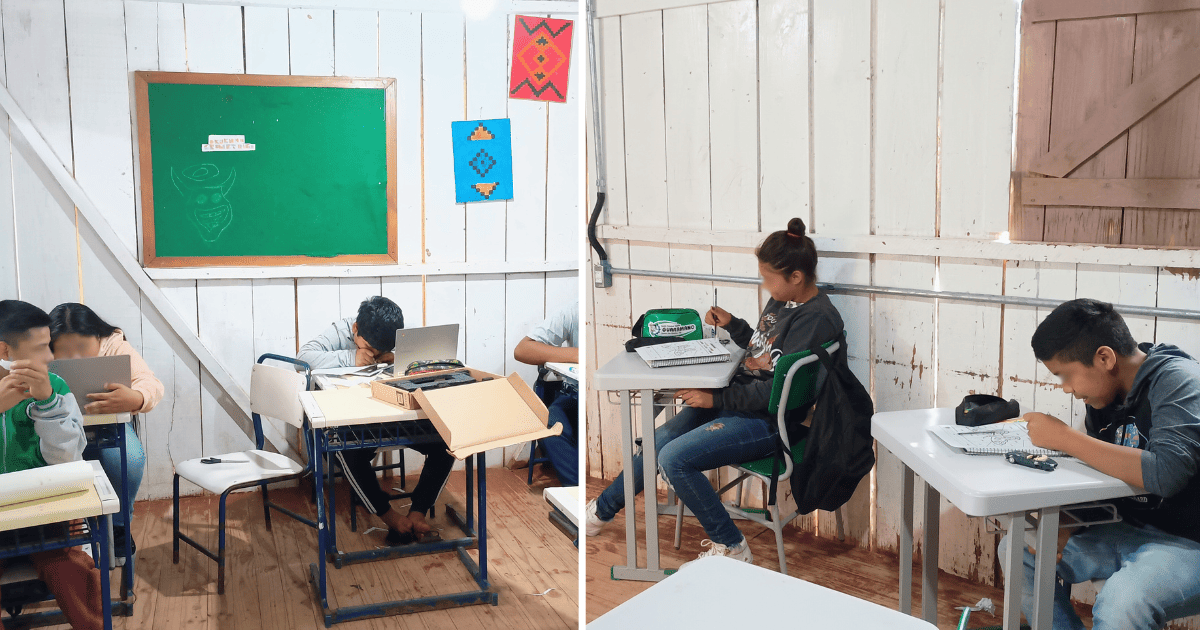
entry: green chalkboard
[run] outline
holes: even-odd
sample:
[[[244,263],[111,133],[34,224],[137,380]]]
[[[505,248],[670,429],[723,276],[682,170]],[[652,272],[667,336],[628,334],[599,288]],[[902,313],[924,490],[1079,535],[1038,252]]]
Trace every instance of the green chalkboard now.
[[[144,265],[148,267],[369,263],[396,263],[395,119],[393,79],[136,72],[135,76],[143,206]]]

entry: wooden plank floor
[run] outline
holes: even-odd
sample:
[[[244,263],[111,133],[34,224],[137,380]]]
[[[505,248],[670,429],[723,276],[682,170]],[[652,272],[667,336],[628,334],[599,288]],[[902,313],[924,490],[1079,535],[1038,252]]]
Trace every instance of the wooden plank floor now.
[[[786,530],[784,538],[790,575],[894,609],[898,608],[898,561],[895,555],[871,552],[846,543]],[[649,582],[617,581],[610,579],[610,567],[625,564],[624,510],[598,536],[587,538],[585,559],[586,618],[589,622],[651,586]],[[960,612],[955,607],[974,604],[984,597],[992,598],[999,612],[1003,599],[1002,589],[973,583],[941,571],[939,575],[938,627],[946,629],[956,628]],[[702,550],[700,543],[707,536],[694,518],[684,518],[680,550],[673,549],[674,517],[662,516],[659,522],[661,567],[674,567],[695,558]],[[774,536],[769,528],[747,521],[738,521],[739,528],[750,541],[755,565],[774,570],[780,569]],[[999,626],[1002,618],[976,611],[969,622],[969,628]],[[608,482],[592,478],[587,482],[587,496],[589,500],[599,495]],[[644,540],[644,502],[638,497],[638,538]],[[1087,625],[1091,625],[1090,607],[1076,606]],[[920,570],[918,564],[914,569],[914,591],[920,591]],[[919,592],[914,592],[914,609],[920,611],[922,601]],[[733,605],[746,606],[749,614],[753,611],[754,602],[729,602]],[[643,541],[638,557],[644,564],[645,550]],[[658,498],[665,503],[665,493]]]
[[[228,501],[226,594],[216,595],[216,564],[182,543],[180,564],[172,564],[171,500],[137,503],[133,529],[138,548],[135,614],[130,618],[114,618],[114,629],[160,628],[262,630],[323,630],[323,619],[308,582],[308,565],[315,560],[316,532],[279,512],[272,513],[272,531],[267,531],[258,492],[233,494]],[[343,630],[422,629],[482,630],[496,628],[547,629],[578,628],[579,599],[578,549],[549,522],[541,490],[556,483],[552,477],[535,478],[534,486],[525,485],[526,471],[491,468],[488,472],[488,576],[493,591],[499,593],[499,606],[476,606],[336,624]],[[338,570],[329,564],[331,605],[346,605],[472,590],[477,587],[453,552],[351,565]],[[182,531],[216,549],[217,497],[207,496],[181,498]],[[360,509],[358,533],[350,532],[345,483],[339,483],[338,539],[342,550],[361,550],[383,545],[383,531],[363,533],[380,522]],[[464,511],[464,473],[454,472],[439,501],[434,525],[448,538],[462,535],[446,518],[444,506],[447,502]],[[272,501],[315,519],[315,507],[300,488],[271,490]],[[410,490],[417,476],[409,475]],[[476,549],[469,554],[478,562]]]

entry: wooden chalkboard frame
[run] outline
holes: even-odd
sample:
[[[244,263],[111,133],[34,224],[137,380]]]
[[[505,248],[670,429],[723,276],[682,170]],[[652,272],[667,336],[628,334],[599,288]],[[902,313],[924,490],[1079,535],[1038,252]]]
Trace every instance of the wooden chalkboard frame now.
[[[142,206],[143,252],[143,266],[154,268],[205,267],[220,266],[257,266],[373,264],[397,264],[397,205],[396,86],[394,78],[369,78],[172,72],[136,71],[134,76]],[[154,205],[148,86],[153,83],[212,85],[303,87],[385,89],[386,155],[388,180],[386,189],[387,209],[387,254],[351,254],[328,257],[314,257],[299,255],[275,256],[185,256],[158,257],[155,253]]]

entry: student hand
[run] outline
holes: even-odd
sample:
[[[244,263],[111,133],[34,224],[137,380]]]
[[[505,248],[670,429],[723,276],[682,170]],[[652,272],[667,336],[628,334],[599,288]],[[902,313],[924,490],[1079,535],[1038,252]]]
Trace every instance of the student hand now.
[[[14,407],[20,402],[28,397],[25,387],[16,376],[9,374],[0,379],[0,412],[4,412]]]
[[[141,409],[144,403],[144,396],[139,392],[121,384],[109,383],[104,386],[109,392],[88,394],[87,397],[96,402],[91,402],[84,407],[84,412],[91,415],[133,412]]]
[[[374,350],[360,348],[356,351],[355,360],[355,366],[360,367],[374,365],[376,362]]]
[[[711,389],[683,389],[676,392],[676,397],[681,399],[687,405],[691,407],[706,408],[712,408],[714,403],[714,397]]]
[[[1035,446],[1058,450],[1062,450],[1063,442],[1062,438],[1071,431],[1070,427],[1057,418],[1042,413],[1032,412],[1024,415],[1031,441]]]
[[[375,357],[375,363],[392,363],[395,361],[393,352],[385,352]]]
[[[732,316],[729,312],[717,306],[712,306],[705,315],[704,321],[708,324],[718,326],[724,328],[731,322]]]
[[[46,400],[54,394],[46,366],[37,367],[32,361],[20,360],[12,363],[12,369],[9,376],[15,376],[24,387],[27,395],[38,401]]]

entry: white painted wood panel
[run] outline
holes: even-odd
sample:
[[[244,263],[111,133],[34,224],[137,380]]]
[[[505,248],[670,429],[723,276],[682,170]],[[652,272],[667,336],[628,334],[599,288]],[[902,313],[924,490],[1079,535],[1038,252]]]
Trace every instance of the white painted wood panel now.
[[[507,62],[510,49],[510,17],[502,14],[494,14],[482,20],[466,20],[466,119],[474,120],[508,118],[507,79]],[[506,259],[507,225],[510,202],[505,200],[464,203],[466,220],[466,261],[500,261]],[[530,255],[537,252],[525,252]]]
[[[158,10],[158,28],[159,70],[170,72],[182,72],[190,70],[188,62],[187,49],[185,41],[184,12],[184,5],[170,2],[159,3]]]
[[[164,385],[165,395],[159,405],[146,416],[143,422],[143,440],[147,456],[147,467],[143,485],[147,499],[171,497],[174,464],[203,455],[203,425],[201,417],[200,362],[189,352],[159,313],[151,309],[144,312],[143,343],[144,357]],[[158,285],[193,333],[197,332],[196,282],[192,281],[170,281]],[[199,490],[188,482],[181,485],[181,494],[196,494]]]
[[[200,339],[246,392],[250,392],[250,372],[254,359],[254,329],[246,323],[253,323],[253,294],[250,280],[197,281],[196,300]],[[219,394],[219,390],[208,371],[201,371],[203,452],[208,455],[235,452],[253,448],[253,442],[236,427],[234,417],[248,418],[243,411]]]
[[[876,79],[873,107],[875,122],[874,155],[874,233],[886,235],[900,234],[935,235],[937,143],[938,68],[940,8],[938,0],[922,0],[908,3],[877,3]]]
[[[663,27],[665,139],[666,164],[666,211],[669,225],[674,228],[711,229],[710,138],[706,132],[710,127],[709,106],[709,8],[702,6],[666,10],[662,14]],[[687,273],[713,273],[711,247],[704,245],[673,245],[668,248],[670,270]],[[712,301],[712,287],[710,282],[673,279],[670,283],[669,306],[692,308],[702,313]]]
[[[528,383],[536,382],[537,367],[517,362],[513,355],[516,346],[531,330],[545,319],[547,308],[545,300],[545,278],[543,274],[509,274],[506,278],[506,286],[504,308],[504,336],[505,342],[503,374],[517,373]],[[523,444],[504,448],[504,462],[512,462],[524,448]]]
[[[339,76],[366,77],[378,77],[378,52],[379,20],[377,11],[342,9],[334,11],[334,28],[335,74]]]
[[[241,7],[185,4],[184,13],[189,71],[195,72],[240,74],[244,72],[244,61]]]
[[[761,229],[770,230],[786,225],[789,219],[798,216],[808,223],[810,218],[809,85],[809,44],[810,15],[807,2],[799,3],[788,0],[761,0],[759,4],[758,35],[759,124],[760,216]]]
[[[291,69],[291,75],[328,76],[334,75],[333,11],[328,9],[298,9],[289,9],[289,34]]]
[[[814,176],[813,184],[815,224],[808,227],[814,232],[840,234],[869,232],[870,140],[870,101],[871,3],[867,0],[813,0],[813,84],[812,105],[814,126],[812,139]]]
[[[18,264],[20,276],[20,298],[48,310],[58,303],[80,300],[78,257],[74,239],[74,206],[56,186],[46,187],[49,176],[22,137],[14,135],[12,145],[12,201],[14,205]],[[56,157],[71,171],[73,167],[70,131],[69,93],[66,59],[64,7],[60,4],[26,1],[17,1],[4,4],[3,20],[7,87],[14,99],[45,139]],[[38,208],[37,212],[23,211],[22,208]]]
[[[421,47],[421,14],[382,11],[380,15],[379,67],[381,76],[396,78],[397,122],[397,171],[391,175],[396,179],[397,193],[397,253],[400,262],[419,262],[423,260],[423,228],[422,224],[423,200],[422,176],[423,164],[423,141],[421,123],[422,102]]]
[[[983,237],[1008,229],[1008,198],[1012,140],[1012,117],[1017,3],[1006,0],[947,0],[945,4],[941,122],[942,151],[941,174],[941,235]]]
[[[546,191],[546,259],[560,259],[578,260],[581,242],[585,235],[580,226],[588,219],[580,207],[580,180],[581,168],[579,157],[582,148],[580,138],[582,109],[580,99],[584,82],[588,80],[586,48],[586,30],[582,21],[575,20],[572,30],[572,58],[569,70],[567,98],[565,103],[548,103]]]
[[[300,346],[312,339],[329,327],[333,322],[341,318],[340,288],[338,279],[301,279],[296,281],[297,335]]]
[[[506,260],[535,260],[544,258],[547,246],[546,229],[547,204],[548,140],[548,113],[549,103],[522,99],[508,99],[507,107],[511,125],[514,187],[512,201],[507,202],[506,235],[507,249]],[[479,205],[490,205],[494,202],[487,202]]]
[[[19,296],[16,241],[12,187],[11,139],[7,115],[1,115],[0,120],[0,193],[0,294],[7,296]],[[3,33],[0,31],[0,81],[6,82],[3,59],[4,55]]]
[[[451,122],[465,119],[464,66],[465,43],[463,17],[449,14],[428,14],[422,17],[424,137],[425,243],[427,262],[465,261],[465,213],[463,205],[455,203]]]
[[[286,75],[290,74],[289,18],[287,8],[255,7],[244,7],[245,33],[245,64],[247,74],[267,74]]]

